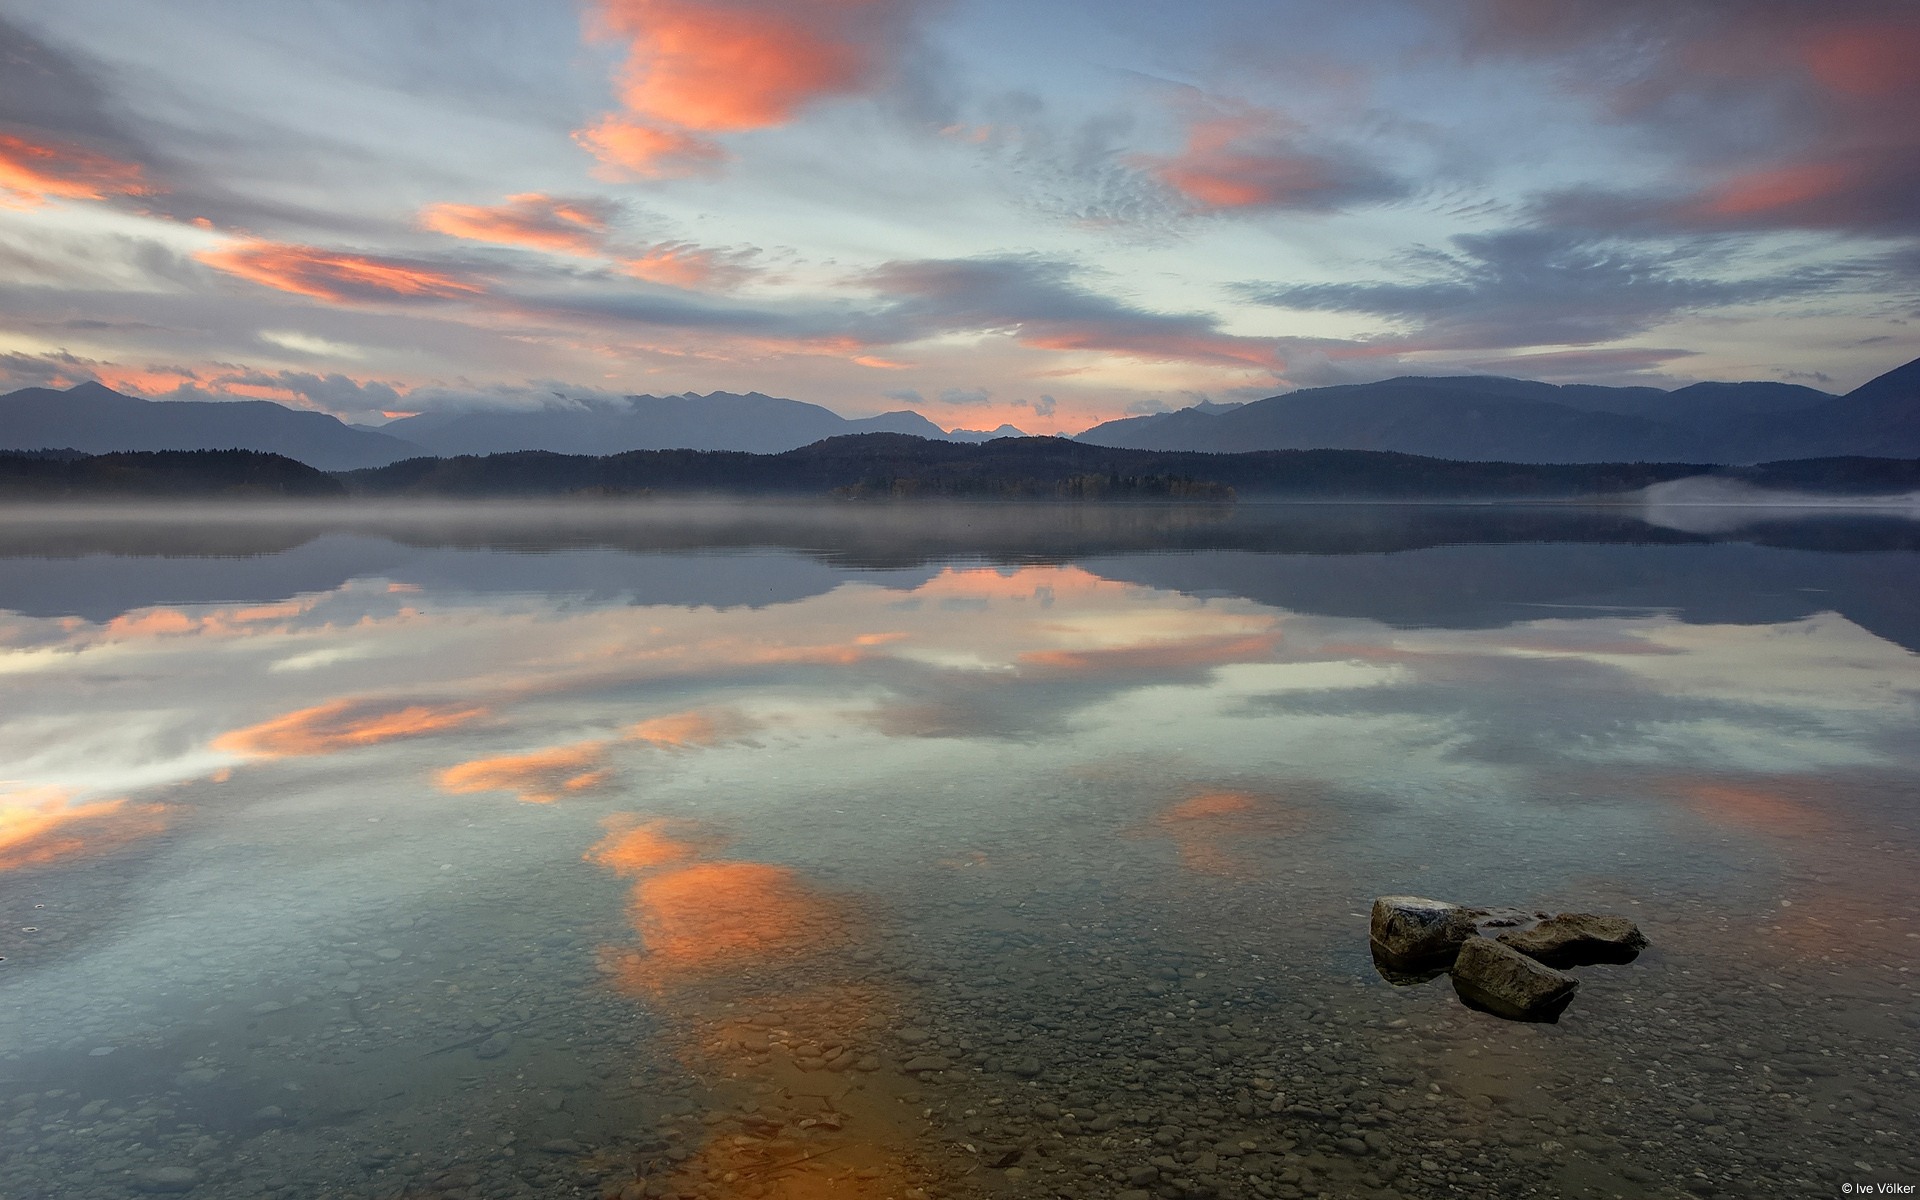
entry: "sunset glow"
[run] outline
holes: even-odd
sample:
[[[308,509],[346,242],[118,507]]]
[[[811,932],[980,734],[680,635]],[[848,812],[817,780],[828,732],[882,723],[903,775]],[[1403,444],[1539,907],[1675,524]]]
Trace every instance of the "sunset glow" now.
[[[338,23],[306,10],[125,9],[107,20],[46,4],[5,44],[23,97],[0,117],[0,285],[10,286],[0,389],[97,381],[150,399],[270,399],[377,428],[394,419],[615,403],[622,396],[761,392],[857,418],[908,409],[950,429],[1072,434],[1113,419],[1406,375],[1499,375],[1672,389],[1697,381],[1768,380],[1841,393],[1920,353],[1901,306],[1916,293],[1920,11],[1892,0],[1741,6],[1600,5],[1584,0],[1397,0],[1336,10],[1209,1],[1192,12],[1049,2],[1019,20],[977,0],[597,0],[555,8],[484,4],[425,38],[396,10]],[[232,60],[280,86],[240,87]]]

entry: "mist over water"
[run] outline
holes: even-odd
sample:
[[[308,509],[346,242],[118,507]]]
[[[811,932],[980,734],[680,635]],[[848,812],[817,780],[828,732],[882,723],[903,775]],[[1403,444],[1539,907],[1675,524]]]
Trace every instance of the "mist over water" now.
[[[1913,995],[1920,557],[1909,520],[1842,514],[1687,528],[1622,509],[1407,506],[773,506],[708,503],[9,512],[0,541],[0,1172],[14,1196],[1083,1196],[1804,1195],[1842,1179],[1919,1177]],[[1558,1025],[1516,1025],[1460,1006],[1445,983],[1394,988],[1370,965],[1365,914],[1375,894],[1408,892],[1472,903],[1629,914],[1654,942],[1635,964],[1591,969]]]

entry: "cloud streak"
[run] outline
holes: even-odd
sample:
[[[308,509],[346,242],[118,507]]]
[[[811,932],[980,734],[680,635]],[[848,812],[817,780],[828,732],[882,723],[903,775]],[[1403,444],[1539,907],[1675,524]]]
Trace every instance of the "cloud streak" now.
[[[56,200],[103,200],[113,197],[144,195],[153,191],[141,166],[68,143],[36,141],[0,130],[0,205],[23,208],[34,207]]]
[[[432,267],[404,260],[322,249],[317,247],[259,240],[243,240],[203,250],[194,255],[196,260],[223,273],[277,290],[339,304],[408,302],[465,299],[481,296],[486,290],[478,281],[446,268]]]

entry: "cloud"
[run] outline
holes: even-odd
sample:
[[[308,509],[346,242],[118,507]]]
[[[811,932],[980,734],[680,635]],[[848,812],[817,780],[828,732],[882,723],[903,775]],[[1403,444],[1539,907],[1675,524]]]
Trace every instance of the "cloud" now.
[[[611,113],[592,124],[574,132],[573,139],[609,167],[611,178],[621,178],[623,173],[645,178],[663,178],[714,173],[732,157],[714,140],[704,136],[645,124]]]
[[[884,398],[916,406],[927,404],[926,398],[917,390],[909,388],[891,389],[882,393]]]
[[[684,242],[666,242],[655,244],[621,260],[621,269],[627,274],[646,281],[693,290],[730,288],[743,283],[757,271],[750,261],[758,255],[756,250],[730,250],[704,247]]]
[[[759,251],[705,247],[681,240],[625,247],[612,238],[609,227],[621,210],[615,203],[592,198],[551,197],[542,193],[522,193],[494,206],[435,204],[421,210],[420,223],[426,228],[461,239],[616,261],[622,273],[645,281],[691,290],[732,288],[744,282],[758,270],[751,264]]]
[[[1592,222],[1698,230],[1822,229],[1858,233],[1920,234],[1920,122],[1920,75],[1910,66],[1920,55],[1920,9],[1904,0],[1854,0],[1825,4],[1770,0],[1736,4],[1661,4],[1643,0],[1460,0],[1462,45],[1474,56],[1534,58],[1553,64],[1570,87],[1599,101],[1604,117],[1649,135],[1679,158],[1676,184],[1652,194],[1596,190],[1549,198],[1548,213]]]
[[[68,386],[97,379],[96,367],[100,365],[96,360],[82,358],[65,351],[32,354],[15,351],[0,353],[0,379],[14,387],[51,386]]]
[[[69,143],[33,141],[13,133],[0,132],[0,207],[34,207],[55,199],[102,200],[117,196],[143,195],[153,190],[139,164],[123,161]]]
[[[1417,250],[1390,265],[1399,279],[1362,282],[1241,286],[1242,295],[1259,302],[1297,310],[1362,313],[1402,323],[1409,331],[1369,340],[1373,351],[1480,350],[1537,346],[1588,346],[1637,334],[1683,314],[1827,292],[1861,274],[1846,266],[1797,269],[1761,276],[1715,276],[1701,269],[1714,248],[1704,245],[1643,246],[1616,239],[1550,230],[1524,228],[1455,237],[1450,251]],[[1331,344],[1319,348],[1338,358],[1342,347]]]
[[[444,769],[436,775],[436,784],[444,791],[458,795],[498,790],[515,792],[520,800],[531,803],[551,803],[563,796],[593,791],[605,785],[612,775],[605,767],[606,742],[588,741],[518,754],[475,759]]]
[[[402,260],[326,250],[310,246],[246,239],[195,253],[197,261],[229,274],[275,289],[337,303],[369,303],[470,298],[481,295],[485,289],[480,284],[444,269]]]
[[[394,408],[402,401],[402,392],[393,384],[377,380],[359,381],[338,372],[323,375],[287,370],[269,372],[255,369],[238,369],[196,376],[192,382],[184,382],[173,390],[152,397],[167,400],[194,400],[238,398],[306,401],[309,406],[332,412],[361,413]]]
[[[592,9],[598,35],[627,42],[627,56],[617,81],[624,112],[608,115],[576,134],[577,141],[607,163],[641,175],[686,174],[718,167],[726,154],[710,136],[788,125],[805,107],[824,99],[870,92],[890,82],[909,41],[916,4],[911,0],[597,0]]]
[[[397,740],[431,735],[466,725],[488,714],[485,708],[444,702],[412,702],[374,699],[345,699],[300,709],[219,736],[212,741],[214,750],[247,757],[272,758],[329,754]]]
[[[1044,394],[1036,401],[1032,402],[1031,406],[1036,416],[1047,417],[1054,415],[1058,401],[1051,395]]]
[[[1178,193],[1191,208],[1201,211],[1244,210],[1330,211],[1355,204],[1391,198],[1404,193],[1405,186],[1350,151],[1307,145],[1307,128],[1277,112],[1242,102],[1187,90],[1178,104],[1187,125],[1184,147],[1174,155],[1135,154],[1126,161]]]
[[[876,318],[877,328],[896,327],[889,335],[899,341],[943,332],[998,332],[1010,334],[1023,345],[1052,350],[1108,352],[1151,361],[1182,361],[1277,370],[1284,367],[1272,340],[1223,333],[1217,316],[1198,313],[1164,313],[1137,308],[1099,294],[1079,284],[1072,264],[1034,254],[962,259],[905,261],[886,264],[865,276],[867,283],[893,300]]]
[[[992,392],[982,388],[967,389],[955,388],[947,388],[940,391],[939,398],[941,403],[954,406],[975,406],[987,404],[992,399]]]
[[[490,206],[437,203],[422,209],[419,222],[429,230],[468,240],[587,256],[599,255],[611,219],[618,210],[611,202],[593,198],[557,197],[535,192],[509,196],[503,204]]]

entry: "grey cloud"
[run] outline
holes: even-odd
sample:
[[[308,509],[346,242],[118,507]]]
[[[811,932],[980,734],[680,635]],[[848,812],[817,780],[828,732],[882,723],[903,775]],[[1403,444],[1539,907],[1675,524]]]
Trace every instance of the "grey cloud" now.
[[[98,379],[94,368],[99,363],[62,351],[34,354],[15,352],[0,353],[0,380],[10,389],[74,383]]]
[[[1281,285],[1248,283],[1237,289],[1250,300],[1285,308],[1369,314],[1408,325],[1410,332],[1377,340],[1404,350],[1478,350],[1546,345],[1592,345],[1642,332],[1678,315],[1741,304],[1824,293],[1850,282],[1863,282],[1875,269],[1870,263],[1796,269],[1755,277],[1726,277],[1707,273],[1716,248],[1702,243],[1660,248],[1537,228],[1458,236],[1451,251],[1422,250],[1394,262],[1397,273],[1421,276],[1408,281]]]
[[[1057,407],[1057,401],[1052,395],[1044,394],[1037,400],[1031,406],[1036,416],[1047,417],[1054,415]]]
[[[989,390],[977,388],[973,389],[947,388],[940,392],[940,402],[950,405],[963,406],[983,405],[991,399],[992,394]]]
[[[964,259],[902,261],[889,263],[869,273],[864,280],[892,301],[878,316],[877,327],[895,330],[889,340],[905,340],[942,331],[1005,331],[1030,344],[1056,349],[1099,349],[1144,357],[1278,367],[1271,340],[1224,334],[1217,316],[1201,313],[1163,313],[1136,307],[1083,286],[1073,263],[1032,254]]]
[[[924,396],[917,389],[906,388],[886,390],[882,394],[884,398],[912,405],[918,405],[926,403]]]
[[[140,157],[138,143],[125,128],[108,90],[100,83],[100,73],[77,56],[62,50],[19,23],[0,15],[0,117],[8,124],[60,140],[79,140],[98,150],[124,158]]]

